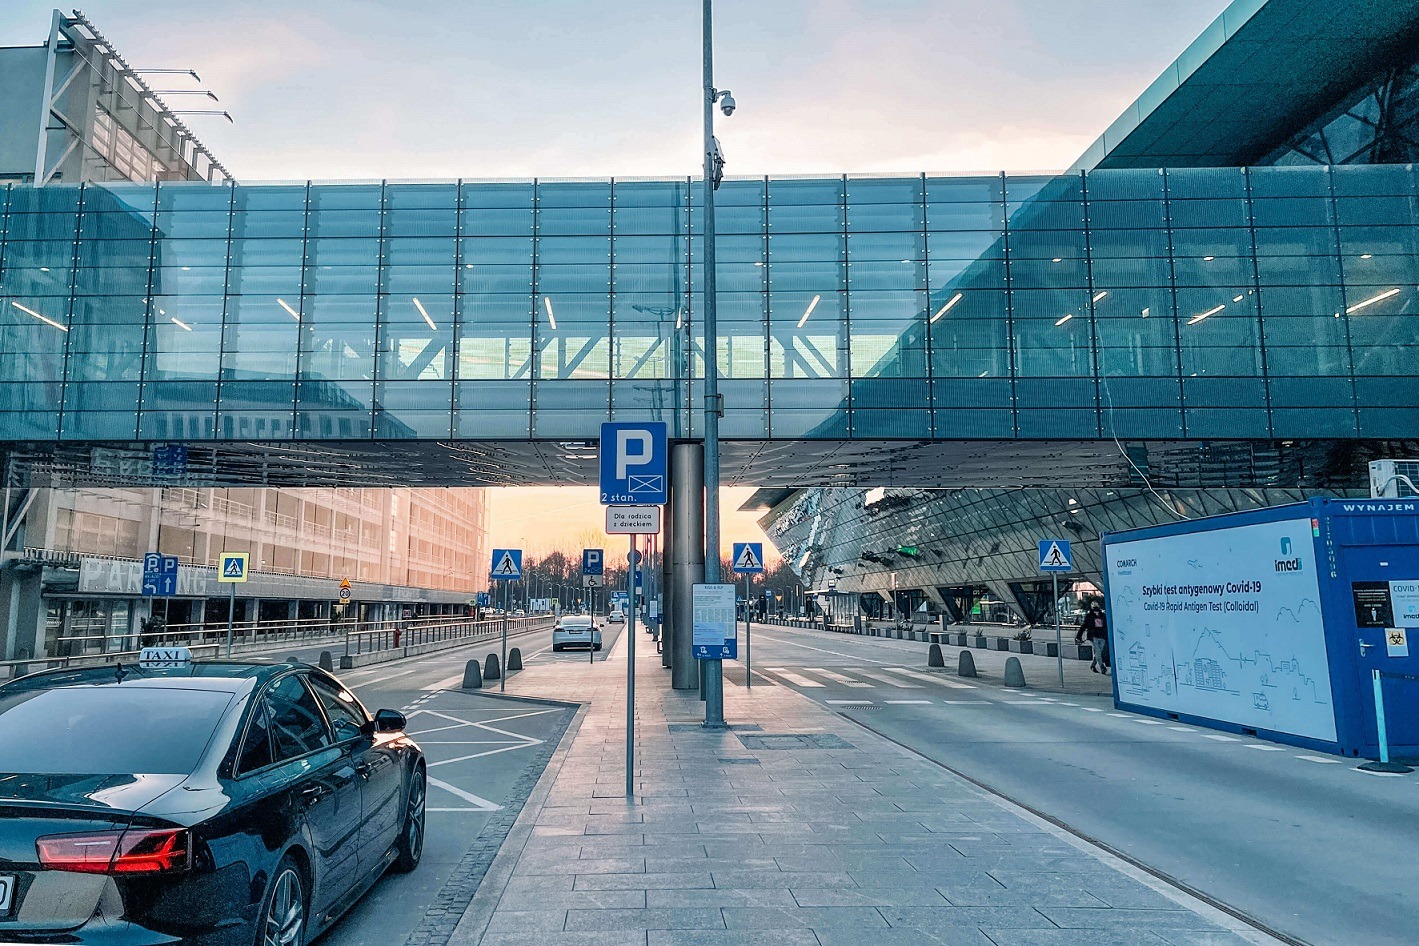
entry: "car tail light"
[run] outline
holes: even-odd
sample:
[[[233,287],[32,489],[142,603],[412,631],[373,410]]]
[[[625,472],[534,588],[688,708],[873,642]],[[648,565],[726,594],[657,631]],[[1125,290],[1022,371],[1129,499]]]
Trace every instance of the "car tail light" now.
[[[40,837],[36,842],[37,853],[42,866],[48,869],[72,872],[123,875],[169,873],[190,868],[192,849],[190,832],[183,829],[130,829],[122,831]]]

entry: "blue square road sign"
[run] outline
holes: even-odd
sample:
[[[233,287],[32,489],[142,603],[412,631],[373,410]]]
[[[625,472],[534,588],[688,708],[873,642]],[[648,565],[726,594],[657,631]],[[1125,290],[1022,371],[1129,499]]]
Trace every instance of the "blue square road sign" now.
[[[602,575],[604,571],[604,549],[583,549],[582,562],[582,575]]]
[[[733,570],[737,573],[761,573],[765,571],[762,543],[733,543]]]
[[[666,423],[660,422],[633,423],[610,422],[601,424],[599,501],[603,505],[665,505],[668,501],[668,448]]]
[[[1073,570],[1071,549],[1069,540],[1059,540],[1048,539],[1039,541],[1039,570],[1046,572],[1067,572]]]
[[[494,549],[492,555],[492,562],[490,576],[494,581],[520,580],[523,575],[521,549]]]

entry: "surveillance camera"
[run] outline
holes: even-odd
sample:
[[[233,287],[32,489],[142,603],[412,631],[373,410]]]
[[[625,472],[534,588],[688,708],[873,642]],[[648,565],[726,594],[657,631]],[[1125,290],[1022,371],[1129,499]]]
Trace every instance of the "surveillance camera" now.
[[[726,117],[732,115],[736,108],[736,104],[732,94],[726,91],[722,95],[720,103],[721,110]]]

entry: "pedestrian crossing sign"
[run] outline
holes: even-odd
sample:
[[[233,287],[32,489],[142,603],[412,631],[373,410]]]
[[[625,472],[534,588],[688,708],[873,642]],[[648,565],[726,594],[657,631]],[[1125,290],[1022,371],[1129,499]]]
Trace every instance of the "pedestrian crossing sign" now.
[[[250,554],[246,552],[222,552],[219,559],[218,582],[231,584],[248,582],[249,574],[249,562]]]
[[[1066,572],[1073,570],[1070,542],[1066,540],[1042,540],[1038,542],[1039,554],[1039,570],[1047,572],[1053,571]]]
[[[490,575],[493,580],[519,580],[523,577],[522,566],[522,549],[494,549],[492,556],[492,567]]]
[[[737,573],[760,573],[764,571],[762,543],[733,543],[733,570]]]

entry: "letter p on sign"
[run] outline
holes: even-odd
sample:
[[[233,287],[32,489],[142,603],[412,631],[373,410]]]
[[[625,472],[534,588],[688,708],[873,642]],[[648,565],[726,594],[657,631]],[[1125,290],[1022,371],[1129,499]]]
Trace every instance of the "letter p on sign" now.
[[[646,430],[623,430],[616,431],[616,453],[615,466],[617,479],[625,480],[631,467],[638,467],[650,464],[654,456],[652,435]]]

